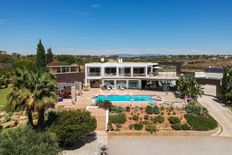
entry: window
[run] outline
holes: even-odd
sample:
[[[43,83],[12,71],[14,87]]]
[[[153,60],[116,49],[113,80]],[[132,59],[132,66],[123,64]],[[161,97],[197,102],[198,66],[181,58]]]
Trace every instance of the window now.
[[[129,84],[128,85],[129,89],[139,89],[139,81],[131,80],[129,80]]]
[[[77,72],[77,67],[71,67],[71,72]]]
[[[123,67],[119,68],[119,76],[131,76],[131,68],[126,67],[128,68],[121,68]]]
[[[108,76],[116,75],[117,70],[116,72],[117,69],[115,68],[108,68],[110,67],[106,68],[105,69],[105,75]]]
[[[62,67],[62,72],[64,73],[69,72],[69,67]]]
[[[88,76],[100,76],[100,68],[96,67],[92,68],[93,67],[89,68]]]
[[[145,68],[143,67],[144,68],[140,67],[138,68],[133,68],[134,76],[145,76]]]

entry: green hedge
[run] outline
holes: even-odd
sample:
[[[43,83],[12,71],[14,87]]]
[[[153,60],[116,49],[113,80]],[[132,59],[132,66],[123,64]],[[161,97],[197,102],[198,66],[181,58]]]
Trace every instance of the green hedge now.
[[[160,110],[158,106],[155,105],[153,109],[153,113],[156,114],[160,114]]]
[[[177,130],[181,130],[181,124],[179,123],[175,123],[177,124],[172,124],[171,127],[172,129]]]
[[[180,119],[177,117],[169,117],[168,119],[171,124],[173,124],[180,123]]]
[[[207,114],[208,115],[202,116],[200,115],[186,114],[185,117],[187,121],[187,122],[191,127],[193,130],[200,131],[206,131],[214,129],[218,126],[217,122],[214,118]]]
[[[119,113],[121,114],[114,115],[110,115],[109,118],[109,124],[113,124],[111,123],[116,124],[118,123],[119,124],[124,124],[126,120],[126,118],[125,114]]]
[[[135,123],[134,125],[134,129],[137,130],[142,130],[143,128],[143,124],[141,123]]]
[[[151,106],[147,106],[146,109],[146,113],[149,114],[153,114],[153,107]]]
[[[164,117],[160,115],[158,116],[156,116],[153,121],[155,123],[163,123],[164,121]]]
[[[133,115],[132,119],[136,121],[140,120],[139,119],[139,116],[135,115]]]
[[[154,125],[149,125],[145,127],[145,130],[151,133],[156,132],[157,131],[157,127]]]
[[[119,106],[113,106],[111,110],[111,112],[118,113],[122,113],[124,110],[124,108]]]

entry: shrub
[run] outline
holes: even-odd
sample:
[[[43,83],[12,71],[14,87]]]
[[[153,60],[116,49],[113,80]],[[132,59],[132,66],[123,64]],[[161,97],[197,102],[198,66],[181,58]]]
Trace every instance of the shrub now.
[[[125,109],[119,106],[113,106],[111,110],[111,112],[120,113],[122,113],[124,110]]]
[[[146,120],[150,119],[149,118],[149,115],[145,115],[144,118]]]
[[[112,125],[113,124],[108,124],[108,131],[113,131],[114,129]]]
[[[98,105],[99,108],[107,109],[111,110],[112,108],[112,103],[108,100],[104,100],[103,102],[99,102]]]
[[[126,118],[125,114],[121,113],[120,114],[114,115],[110,115],[109,118],[109,124],[113,123],[116,124],[118,123],[121,124],[125,123],[126,119]]]
[[[130,107],[128,105],[126,108],[126,112],[130,112]]]
[[[149,124],[149,121],[143,121],[141,122],[144,126],[145,125]]]
[[[173,115],[176,115],[176,112],[173,112]]]
[[[187,121],[187,122],[191,127],[193,130],[200,131],[206,131],[214,129],[218,126],[217,122],[214,118],[207,114],[206,116],[196,115],[190,114],[186,114],[185,117]]]
[[[143,124],[141,123],[135,123],[134,125],[134,129],[137,130],[142,130],[143,128]]]
[[[123,127],[122,126],[121,124],[116,124],[116,130],[119,131],[121,130],[119,129]]]
[[[133,129],[133,126],[135,125],[131,124],[129,125],[129,129]]]
[[[157,131],[157,127],[154,125],[149,125],[145,127],[145,130],[151,133],[156,132]]]
[[[95,103],[96,106],[98,106],[103,103],[102,102],[101,100],[97,100]]]
[[[153,114],[153,107],[151,106],[147,106],[146,109],[146,113],[149,114]]]
[[[171,124],[173,124],[180,123],[180,119],[177,117],[169,117],[168,119]]]
[[[47,127],[50,127],[53,122],[58,118],[58,114],[54,111],[49,111],[48,114],[47,119],[45,123]]]
[[[132,119],[136,121],[138,121],[139,117],[140,116],[134,115],[133,115]]]
[[[169,109],[170,112],[174,110],[173,106],[172,105]]]
[[[160,112],[159,107],[155,105],[153,109],[153,113],[156,114],[160,114]]]
[[[190,114],[200,115],[201,113],[201,107],[197,106],[193,104],[189,104],[185,107],[185,111]]]
[[[49,129],[49,131],[56,133],[59,143],[63,146],[69,146],[73,144],[78,140],[83,137],[92,132],[96,129],[96,121],[95,117],[92,117],[88,111],[80,110],[74,110],[72,111],[66,111],[58,112],[58,118],[54,121]]]
[[[0,136],[0,154],[3,155],[33,155],[44,155],[42,154],[51,155],[56,155],[61,151],[57,142],[57,139],[54,133],[44,132],[36,132],[28,126],[23,126],[25,127],[20,127],[3,131]]]
[[[177,124],[172,124],[171,127],[172,129],[177,130],[181,130],[181,126],[182,127],[180,123],[175,123]]]
[[[156,116],[153,121],[155,123],[159,122],[157,123],[163,123],[164,121],[164,117],[160,115],[158,116]]]
[[[184,124],[182,124],[181,127],[182,130],[190,130],[190,126],[186,123]]]
[[[164,112],[161,112],[161,115],[164,115]]]
[[[161,111],[164,111],[165,108],[162,106],[160,108]]]

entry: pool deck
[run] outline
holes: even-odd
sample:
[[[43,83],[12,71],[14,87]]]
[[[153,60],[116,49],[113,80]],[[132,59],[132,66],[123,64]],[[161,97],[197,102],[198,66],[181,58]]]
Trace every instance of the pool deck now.
[[[178,99],[182,104],[184,101],[175,97],[174,93],[170,92],[151,91],[149,90],[132,90],[128,89],[122,90],[103,90],[99,88],[92,88],[88,91],[82,91],[84,92],[80,95],[77,95],[77,101],[73,103],[72,103],[71,99],[67,99],[62,102],[58,103],[57,106],[58,106],[69,109],[74,109],[79,108],[84,109],[88,106],[94,105],[95,103],[94,97],[100,95],[105,95],[103,96],[112,95],[138,95],[155,96],[162,99],[166,101],[172,101]],[[112,102],[114,106],[115,105],[124,107],[129,106],[135,106],[144,107],[148,105],[150,105],[149,102],[144,101],[142,102],[135,102],[137,101],[130,102],[126,101],[128,102]],[[162,104],[165,106],[162,101],[155,101],[155,104]]]

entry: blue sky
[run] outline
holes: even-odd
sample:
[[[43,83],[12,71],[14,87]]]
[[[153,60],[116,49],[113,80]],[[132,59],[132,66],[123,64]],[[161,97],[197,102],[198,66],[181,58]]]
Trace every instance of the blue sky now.
[[[103,54],[128,53],[132,54],[139,53],[183,54],[232,54],[232,0],[0,0],[0,50],[6,50],[10,52],[18,52],[22,54],[26,54],[35,53],[36,45],[41,38],[46,48],[52,47],[54,53],[73,54]]]

